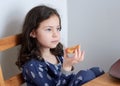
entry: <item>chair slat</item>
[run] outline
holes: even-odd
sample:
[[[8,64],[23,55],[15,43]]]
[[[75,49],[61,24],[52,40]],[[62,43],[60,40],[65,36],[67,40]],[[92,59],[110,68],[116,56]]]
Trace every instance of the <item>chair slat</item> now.
[[[23,84],[25,82],[21,73],[19,74],[18,74],[12,77],[5,81],[5,86],[21,86],[21,84]]]
[[[4,51],[5,50],[16,46],[20,44],[20,38],[21,34],[16,34],[18,35],[15,35],[7,37],[0,39],[0,51]]]

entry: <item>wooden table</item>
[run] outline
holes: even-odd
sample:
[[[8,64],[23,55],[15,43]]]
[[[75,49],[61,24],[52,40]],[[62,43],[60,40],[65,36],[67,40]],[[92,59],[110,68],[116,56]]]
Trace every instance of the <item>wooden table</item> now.
[[[81,86],[120,86],[120,79],[116,79],[112,77],[110,77],[108,73],[106,73],[102,75],[101,76],[96,78],[97,79],[93,79],[93,80],[88,82]]]

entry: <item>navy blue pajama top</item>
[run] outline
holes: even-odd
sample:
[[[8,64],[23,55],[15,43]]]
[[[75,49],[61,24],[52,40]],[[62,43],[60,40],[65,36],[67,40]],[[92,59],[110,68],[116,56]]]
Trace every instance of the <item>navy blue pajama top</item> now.
[[[93,79],[99,75],[103,74],[103,71],[101,70],[97,67],[92,68],[88,70],[82,70],[77,73],[78,74],[70,73],[64,73],[66,72],[62,69],[63,57],[59,57],[59,59],[58,57],[59,63],[55,65],[52,64],[43,60],[39,60],[33,59],[24,64],[22,68],[22,73],[25,80],[27,84],[27,86],[79,86],[83,84],[88,81],[92,80]]]

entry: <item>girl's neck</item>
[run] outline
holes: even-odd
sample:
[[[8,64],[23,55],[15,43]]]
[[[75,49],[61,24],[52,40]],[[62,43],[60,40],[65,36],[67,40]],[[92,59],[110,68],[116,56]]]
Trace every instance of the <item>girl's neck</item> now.
[[[46,61],[51,63],[54,64],[58,64],[58,60],[57,59],[50,51],[50,49],[46,48],[48,49],[41,49],[42,58]]]
[[[43,58],[44,57],[51,55],[50,49],[48,48],[41,48],[40,50]]]

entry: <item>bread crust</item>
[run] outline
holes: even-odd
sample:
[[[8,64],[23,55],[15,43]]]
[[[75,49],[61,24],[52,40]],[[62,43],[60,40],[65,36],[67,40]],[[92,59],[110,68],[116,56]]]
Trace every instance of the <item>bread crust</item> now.
[[[75,45],[75,46],[67,48],[66,51],[68,53],[74,53],[75,50],[80,48],[80,45]]]

